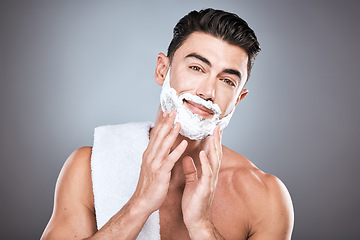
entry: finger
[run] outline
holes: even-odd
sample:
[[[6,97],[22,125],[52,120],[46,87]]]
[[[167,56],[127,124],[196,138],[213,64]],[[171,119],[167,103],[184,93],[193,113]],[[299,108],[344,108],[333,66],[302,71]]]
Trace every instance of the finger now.
[[[187,156],[183,158],[182,162],[184,174],[185,175],[186,183],[188,183],[195,182],[198,178],[197,174],[197,170],[193,160],[190,156]]]
[[[150,136],[154,139],[156,138],[163,127],[164,124],[168,118],[170,114],[170,112],[168,111],[164,111],[160,119],[160,121],[158,121],[154,128],[153,134]]]
[[[220,128],[218,125],[214,130],[213,136],[212,143],[210,143],[210,158],[213,169],[216,170],[219,168],[220,163],[222,155],[222,150],[220,132]]]
[[[171,148],[174,144],[179,134],[181,127],[180,123],[175,123],[173,128],[163,141],[160,144],[157,149],[156,156],[156,161],[161,162],[169,155]]]
[[[216,132],[215,137],[214,141],[215,139],[215,144],[217,153],[220,161],[221,161],[222,157],[222,147],[221,143],[222,133],[222,129],[221,131],[219,125],[217,129],[215,129]]]
[[[152,147],[153,143],[154,142],[156,138],[155,136],[157,136],[159,131],[160,130],[162,125],[167,118],[167,117],[169,114],[169,112],[168,111],[164,111],[160,119],[151,130],[150,132],[149,141],[148,147]]]
[[[222,156],[221,136],[220,133],[220,127],[216,127],[214,130],[213,139],[210,140],[212,140],[212,144],[210,144],[210,158],[212,169],[212,181],[213,185],[211,186],[216,186],[217,180],[221,162]]]
[[[219,163],[219,160],[217,152],[215,140],[215,136],[213,134],[209,140],[209,148],[207,157],[209,160],[209,162],[213,171],[217,171]]]
[[[151,129],[149,138],[149,142],[147,148],[144,153],[143,158],[149,162],[153,160],[155,155],[156,155],[156,149],[155,149],[159,133],[164,122],[168,119],[169,111],[164,111],[161,116],[159,121],[157,121],[156,125]]]
[[[209,160],[208,159],[204,151],[200,151],[199,156],[201,164],[202,173],[201,178],[202,181],[208,185],[210,185],[212,176],[212,171]]]
[[[168,111],[164,111],[161,116],[160,119],[151,130],[150,134],[150,138],[157,133],[159,129],[162,124],[166,119],[166,118],[169,113]]]
[[[154,147],[157,148],[158,146],[169,133],[173,127],[175,119],[176,112],[174,111],[170,111],[168,115],[165,118],[155,136]]]
[[[172,169],[181,156],[185,151],[187,147],[188,143],[186,140],[183,140],[167,157],[161,164],[161,169],[162,169],[164,173],[169,173]]]
[[[175,118],[176,113],[175,111],[171,111],[169,114],[164,117],[164,120],[155,134],[154,135],[151,144],[149,144],[149,148],[151,148],[151,152],[154,157],[157,153],[159,149],[159,146],[163,143],[165,138],[173,129]],[[179,131],[177,128],[176,131]]]

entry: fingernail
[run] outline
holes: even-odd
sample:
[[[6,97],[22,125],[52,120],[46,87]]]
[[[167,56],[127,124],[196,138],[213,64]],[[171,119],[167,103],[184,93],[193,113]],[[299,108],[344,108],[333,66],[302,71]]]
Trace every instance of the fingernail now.
[[[177,124],[174,124],[173,128],[176,129],[178,127]]]
[[[174,113],[174,111],[172,110],[169,115],[169,117],[172,117]]]
[[[163,117],[166,117],[167,113],[167,111],[164,111],[163,113]]]

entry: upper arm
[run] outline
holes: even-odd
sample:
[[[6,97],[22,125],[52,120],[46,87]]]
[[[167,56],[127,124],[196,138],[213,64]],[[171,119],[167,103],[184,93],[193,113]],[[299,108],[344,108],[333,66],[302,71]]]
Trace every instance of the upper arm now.
[[[43,234],[42,239],[79,239],[88,237],[92,235],[97,231],[93,199],[90,161],[91,157],[91,147],[83,147],[73,152],[66,161],[59,175],[56,185],[54,201],[54,209],[50,220]]]
[[[268,197],[265,201],[266,206],[263,210],[260,220],[253,227],[253,235],[248,239],[255,240],[290,240],[292,232],[293,227],[294,219],[293,207],[290,195],[284,184],[280,180],[274,176],[268,175],[266,181],[267,189],[267,197]]]

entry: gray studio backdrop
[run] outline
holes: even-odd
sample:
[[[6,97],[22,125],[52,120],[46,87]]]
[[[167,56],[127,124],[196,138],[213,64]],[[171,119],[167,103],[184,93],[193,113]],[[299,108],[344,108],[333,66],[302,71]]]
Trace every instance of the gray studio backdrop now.
[[[243,17],[256,32],[263,50],[258,57],[247,87],[251,92],[239,106],[230,125],[224,132],[224,144],[247,157],[263,171],[276,175],[288,186],[295,208],[295,226],[293,239],[348,239],[360,239],[359,144],[360,101],[359,60],[359,1],[127,1],[14,1],[0,2],[0,130],[0,152],[1,160],[0,173],[1,239],[38,239],[46,225],[52,212],[54,188],[59,171],[69,154],[79,147],[92,144],[93,128],[100,125],[123,123],[130,121],[154,120],[159,101],[160,87],[153,81],[154,69],[157,53],[165,52],[171,39],[172,29],[178,19],[191,10],[211,7],[232,11]]]

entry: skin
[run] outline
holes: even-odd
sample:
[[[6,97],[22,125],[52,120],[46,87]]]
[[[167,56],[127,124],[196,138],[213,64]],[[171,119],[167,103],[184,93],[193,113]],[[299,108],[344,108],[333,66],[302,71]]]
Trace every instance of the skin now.
[[[154,128],[151,129],[149,144],[143,155],[143,161],[137,187],[134,194],[127,204],[97,232],[96,225],[90,165],[92,147],[84,147],[77,150],[67,159],[57,181],[53,214],[43,234],[42,239],[112,239],[121,237],[121,239],[135,239],[150,214],[159,209],[160,217],[160,232],[162,239],[230,239],[273,240],[290,239],[293,226],[293,208],[290,196],[284,184],[277,177],[265,173],[258,169],[246,158],[222,145],[221,140],[222,133],[217,126],[211,137],[197,141],[190,140],[178,134],[182,125],[175,123],[175,111],[163,113],[159,108]],[[243,87],[247,78],[247,55],[244,50],[204,33],[193,33],[175,53],[171,63],[171,85],[179,94],[187,92],[194,94],[218,104],[222,112],[221,117],[226,116],[249,93]],[[162,86],[170,66],[170,60],[163,54],[159,54],[156,65],[155,81]],[[185,103],[190,110],[206,118],[211,117],[211,112],[191,103]]]

